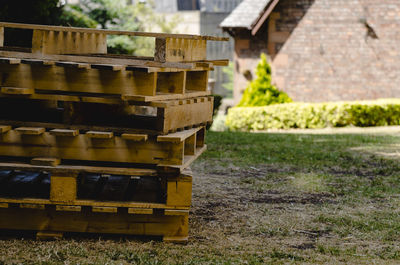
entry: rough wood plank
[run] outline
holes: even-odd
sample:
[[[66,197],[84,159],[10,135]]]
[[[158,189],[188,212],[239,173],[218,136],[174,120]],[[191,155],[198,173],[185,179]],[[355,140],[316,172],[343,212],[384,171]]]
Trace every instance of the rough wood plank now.
[[[160,134],[156,131],[152,130],[141,129],[129,128],[114,127],[106,126],[100,126],[92,125],[94,126],[71,124],[52,123],[36,122],[30,122],[10,120],[0,120],[0,124],[9,125],[13,127],[21,127],[25,126],[34,127],[44,127],[48,128],[67,129],[79,130],[88,131],[92,130],[95,131],[112,131],[115,133],[121,133],[119,134],[128,133],[134,133],[132,134],[141,133],[145,133],[151,135],[156,135]]]
[[[181,237],[179,236],[175,237],[165,236],[163,238],[163,242],[169,243],[173,243],[186,244],[188,241],[188,237],[186,236]]]
[[[72,54],[91,53],[95,53],[106,54],[107,52],[106,35],[99,33],[85,33],[69,31],[45,30],[38,29],[34,29],[32,39],[32,52],[39,54]]]
[[[143,67],[175,68],[184,69],[193,69],[197,66],[192,62],[160,62],[144,60],[124,58],[125,57],[117,58],[99,57],[93,56],[71,55],[60,55],[46,54],[45,58],[46,60],[57,61],[74,62],[94,64],[108,64],[125,65]],[[12,51],[0,50],[0,57],[11,57],[19,59],[44,59],[43,54],[19,52]]]
[[[14,65],[20,64],[21,63],[21,59],[15,58],[0,58],[0,63]]]
[[[81,134],[75,137],[55,137],[48,132],[44,132],[44,128],[21,128],[23,129],[11,130],[0,139],[0,156],[25,157],[52,157],[71,160],[96,161],[123,163],[136,163],[151,164],[155,165],[159,164],[182,165],[184,161],[184,144],[179,142],[157,142],[155,138],[154,140],[142,142],[126,140],[119,136],[115,136],[113,140],[109,140],[111,133],[100,134],[90,131],[87,135]],[[20,134],[26,134],[37,135],[41,133],[40,137],[26,136]],[[93,137],[102,137],[88,140],[88,136]]]
[[[5,125],[0,125],[0,134],[1,134],[5,133],[11,130],[11,126]]]
[[[79,130],[63,129],[54,129],[49,131],[51,135],[57,136],[70,137],[74,137],[78,135],[79,135]]]
[[[8,77],[2,81],[2,87],[10,87],[14,89],[2,89],[2,93],[22,94],[20,91],[28,91],[23,94],[32,94],[35,90],[46,93],[86,93],[82,96],[87,96],[101,94],[105,96],[129,95],[156,96],[156,73],[151,73],[119,71],[113,71],[93,69],[85,69],[91,65],[81,63],[57,62],[56,65],[65,67],[34,66],[27,64],[22,64],[16,67],[0,64],[0,71]],[[183,94],[182,91],[177,91],[175,93]],[[63,68],[70,65],[73,68]],[[83,69],[78,67],[84,67]]]
[[[0,22],[0,27],[11,28],[31,29],[36,30],[55,31],[72,32],[89,33],[93,33],[111,35],[125,35],[132,36],[153,37],[158,38],[156,37],[161,37],[165,38],[168,37],[183,38],[203,40],[222,41],[229,41],[229,37],[223,37],[205,36],[185,34],[178,34],[160,33],[140,32],[126,31],[114,30],[96,29],[88,28],[70,27],[54,26],[42,25],[28,24],[16,23],[4,22]]]
[[[56,205],[56,211],[60,211],[73,212],[80,212],[82,209],[82,207],[80,206],[62,205]]]
[[[122,175],[133,176],[156,176],[158,172],[154,169],[131,168],[117,167],[103,167],[99,166],[97,167],[93,166],[75,165],[60,165],[56,167],[44,166],[40,166],[22,163],[0,162],[0,169],[11,170],[17,169],[17,170],[40,171],[47,171],[53,174],[77,174],[85,172],[85,173],[108,174]]]
[[[94,206],[93,208],[92,206],[92,211],[96,213],[117,213],[118,209],[117,207],[108,207]]]
[[[177,216],[182,215],[188,214],[190,213],[186,210],[174,210],[166,209],[164,212],[165,215],[170,215],[168,216],[175,215],[179,215]]]
[[[67,67],[82,69],[91,69],[90,64],[83,63],[71,62],[56,62],[55,64],[56,66]]]
[[[86,135],[91,138],[108,139],[110,139],[114,137],[114,136],[113,132],[107,132],[93,131],[89,131],[85,133],[87,134]]]
[[[142,214],[149,215],[153,214],[153,209],[149,209],[137,208],[128,208],[128,213],[131,214]]]
[[[179,132],[167,134],[168,135],[161,135],[157,137],[157,142],[176,142],[174,143],[182,142],[186,139],[193,135],[203,127],[198,127],[200,128],[196,128]]]
[[[18,205],[21,207],[19,208],[26,209],[30,209],[43,210],[45,209],[45,205],[43,204],[30,204],[25,203]]]
[[[0,209],[2,218],[0,218],[0,229],[29,230],[72,232],[106,233],[115,234],[142,235],[164,236],[170,238],[182,238],[188,236],[188,215],[174,215],[170,216],[164,215],[137,215],[131,214],[129,215],[96,213],[90,212],[74,212],[52,211],[48,210],[42,211],[37,211],[8,208],[9,209]]]
[[[57,158],[34,158],[31,160],[31,164],[34,165],[52,166],[53,167],[58,166],[61,162],[61,160]]]
[[[165,38],[156,38],[155,49],[155,61],[164,62],[180,62],[199,61],[206,60],[206,40],[192,39],[185,39],[177,37],[169,37]]]
[[[48,66],[55,65],[55,62],[42,60],[36,59],[23,59],[22,58],[21,63],[28,64],[36,66]]]
[[[1,87],[1,93],[11,95],[31,95],[35,92],[33,88],[27,88],[9,87]]]
[[[117,65],[101,64],[91,64],[91,68],[96,69],[107,70],[118,71],[125,70],[125,66],[121,65]]]
[[[63,234],[62,232],[50,231],[40,231],[36,233],[36,239],[39,240],[61,240],[63,238]]]
[[[210,63],[215,66],[228,66],[229,64],[229,59],[222,59],[218,60],[205,60],[200,62]]]
[[[131,134],[125,133],[121,135],[122,138],[127,140],[136,141],[147,141],[148,139],[148,135],[146,134]]]
[[[199,97],[211,95],[211,91],[186,91],[186,93],[184,94],[177,94],[159,93],[155,96],[143,96],[137,95],[127,94],[122,97],[123,100],[130,101],[135,101],[148,102],[155,101],[174,100],[183,99],[195,97]]]
[[[20,128],[15,128],[14,130],[19,133],[23,135],[40,135],[44,133],[45,132],[45,128],[40,128],[42,127],[37,128],[29,127],[18,127]]]
[[[95,206],[104,207],[130,208],[145,209],[174,209],[189,210],[190,207],[185,206],[181,206],[167,205],[163,203],[157,203],[135,202],[130,202],[108,201],[82,200],[76,200],[72,202],[67,203],[61,202],[55,202],[48,200],[44,199],[22,198],[23,199],[17,198],[0,198],[0,203],[15,204],[27,203],[32,204],[55,205],[63,205],[85,207],[91,207]]]
[[[100,103],[107,104],[122,104],[126,103],[120,98],[116,97],[110,97],[106,95],[105,96],[101,98],[97,97],[94,97],[90,95],[82,96],[65,95],[55,94],[43,94],[43,90],[40,94],[36,93],[34,93],[30,95],[24,95],[24,98],[27,98],[35,100],[61,101],[74,102]],[[9,97],[9,95],[7,94],[2,94],[0,89],[0,97],[4,98],[5,97]]]

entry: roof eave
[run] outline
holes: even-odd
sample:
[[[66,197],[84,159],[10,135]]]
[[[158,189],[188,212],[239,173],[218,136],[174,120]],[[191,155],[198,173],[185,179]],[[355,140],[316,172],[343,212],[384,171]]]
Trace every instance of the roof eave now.
[[[274,0],[270,2],[265,10],[265,11],[261,17],[254,23],[250,29],[253,36],[256,35],[259,30],[265,22],[269,16],[272,12],[276,5],[278,4],[279,0]]]

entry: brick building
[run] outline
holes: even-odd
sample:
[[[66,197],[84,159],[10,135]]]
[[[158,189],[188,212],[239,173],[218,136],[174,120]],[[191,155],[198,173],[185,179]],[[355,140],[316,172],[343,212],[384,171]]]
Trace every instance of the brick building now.
[[[280,89],[285,91],[296,101],[312,102],[400,97],[400,0],[245,0],[219,25],[235,39],[235,77],[234,98],[237,103],[248,82],[252,77],[261,52],[268,54],[273,71],[273,81]]]

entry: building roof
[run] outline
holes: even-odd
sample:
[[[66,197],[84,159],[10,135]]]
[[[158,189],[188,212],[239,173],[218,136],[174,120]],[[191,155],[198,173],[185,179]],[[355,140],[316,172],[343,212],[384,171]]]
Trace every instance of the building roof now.
[[[268,5],[273,0],[245,0],[235,8],[229,16],[228,16],[221,22],[220,27],[225,28],[246,28],[251,30],[263,14],[265,10]]]

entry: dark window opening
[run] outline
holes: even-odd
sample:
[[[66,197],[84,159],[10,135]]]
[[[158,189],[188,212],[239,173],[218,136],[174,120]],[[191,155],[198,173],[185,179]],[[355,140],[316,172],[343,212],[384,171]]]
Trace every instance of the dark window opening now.
[[[178,0],[178,10],[200,10],[200,7],[199,0]]]

